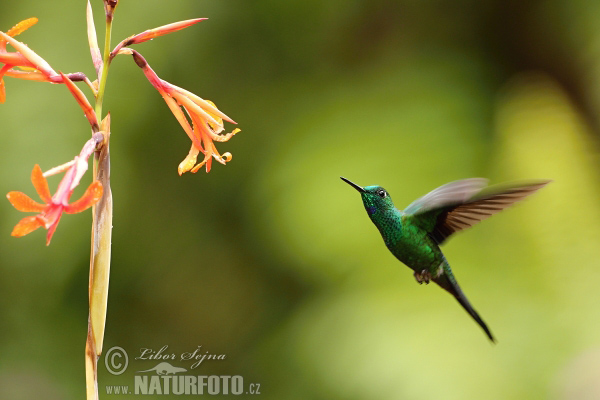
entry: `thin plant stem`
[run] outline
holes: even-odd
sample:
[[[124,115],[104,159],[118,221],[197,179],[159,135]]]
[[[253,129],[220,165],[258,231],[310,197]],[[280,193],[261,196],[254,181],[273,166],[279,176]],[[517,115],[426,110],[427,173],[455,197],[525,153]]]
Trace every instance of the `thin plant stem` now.
[[[102,109],[103,101],[107,79],[107,77],[111,59],[110,56],[110,48],[112,28],[112,18],[107,18],[106,25],[106,30],[104,47],[103,62],[103,67],[100,78],[96,99],[95,112],[98,118],[101,119],[102,117]]]
[[[110,127],[110,114],[103,120],[100,128],[104,139],[98,146],[95,155],[93,165],[93,179],[101,182],[103,186],[103,195],[99,202],[93,206],[92,213],[93,217],[92,226],[90,264],[89,289],[89,306],[88,329],[85,353],[86,377],[86,400],[98,400],[97,361],[102,351],[106,317],[110,269],[112,225],[112,196],[110,188],[110,156],[109,149]],[[102,106],[110,63],[110,46],[112,22],[112,18],[107,17],[104,50],[104,59],[96,99],[95,112],[99,119],[102,115]]]

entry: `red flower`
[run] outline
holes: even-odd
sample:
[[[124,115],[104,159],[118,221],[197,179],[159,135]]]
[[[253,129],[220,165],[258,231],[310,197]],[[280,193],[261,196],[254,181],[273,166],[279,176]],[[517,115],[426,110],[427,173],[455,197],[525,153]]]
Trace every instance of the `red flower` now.
[[[51,196],[46,178],[43,175],[41,168],[36,164],[32,170],[31,180],[43,204],[38,203],[22,192],[14,191],[8,193],[7,198],[17,210],[25,212],[38,212],[38,215],[23,218],[14,228],[11,235],[17,237],[26,235],[43,226],[47,231],[47,244],[48,246],[63,212],[70,214],[82,212],[96,203],[101,198],[103,190],[102,185],[99,181],[94,181],[87,189],[81,199],[69,204],[68,202],[77,183],[78,173],[75,162],[73,167],[69,168],[59,186],[55,195]]]

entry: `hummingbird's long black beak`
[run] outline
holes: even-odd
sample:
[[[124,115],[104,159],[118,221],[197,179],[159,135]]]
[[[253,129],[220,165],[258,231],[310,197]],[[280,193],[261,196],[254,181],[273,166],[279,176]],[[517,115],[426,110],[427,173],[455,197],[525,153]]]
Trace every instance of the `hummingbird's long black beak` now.
[[[362,193],[366,191],[363,188],[347,179],[343,177],[340,177],[341,179],[353,187],[357,190]]]

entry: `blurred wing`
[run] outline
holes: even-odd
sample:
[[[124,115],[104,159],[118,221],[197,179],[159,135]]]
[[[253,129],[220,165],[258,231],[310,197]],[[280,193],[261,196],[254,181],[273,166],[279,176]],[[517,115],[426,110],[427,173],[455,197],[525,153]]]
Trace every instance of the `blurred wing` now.
[[[483,188],[487,185],[487,179],[481,178],[472,178],[448,183],[434,190],[410,204],[403,212],[407,214],[420,214],[431,210],[438,209],[453,205],[462,204],[471,198]]]
[[[431,237],[439,244],[443,243],[448,237],[454,233],[468,228],[507,208],[517,202],[532,194],[549,183],[550,180],[531,184],[525,184],[517,187],[507,188],[499,192],[482,195],[474,198],[461,204],[440,209],[435,209],[415,216],[415,222],[428,230]]]

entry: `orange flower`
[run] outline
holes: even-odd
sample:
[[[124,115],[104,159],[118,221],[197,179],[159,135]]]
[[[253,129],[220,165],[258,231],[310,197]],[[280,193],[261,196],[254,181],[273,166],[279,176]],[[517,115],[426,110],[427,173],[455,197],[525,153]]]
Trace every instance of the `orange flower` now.
[[[0,62],[5,64],[0,70],[0,103],[5,102],[5,91],[3,79],[4,75],[23,79],[59,83],[62,79],[51,67],[47,62],[24,44],[12,38],[23,32],[38,22],[38,18],[30,18],[20,22],[12,28],[6,33],[0,31]],[[12,45],[17,51],[9,53],[6,49],[7,43]],[[21,67],[22,70],[13,70],[14,67]]]
[[[78,200],[69,204],[68,201],[73,191],[62,188],[64,179],[54,197],[51,197],[46,178],[44,177],[40,167],[36,164],[32,172],[31,179],[34,186],[40,198],[45,204],[37,203],[24,193],[16,191],[12,191],[7,194],[7,198],[17,210],[25,212],[38,212],[38,215],[23,218],[14,228],[11,235],[16,237],[20,237],[28,234],[42,226],[48,230],[47,237],[47,245],[49,245],[51,239],[61,217],[63,212],[70,214],[82,212],[96,203],[101,197],[103,192],[101,183],[98,181],[93,182],[87,189],[83,196]],[[69,175],[70,169],[65,176]]]
[[[37,18],[30,18],[22,21],[5,33],[0,30],[0,63],[6,64],[0,68],[0,103],[5,102],[5,91],[3,79],[5,75],[11,77],[26,80],[57,83],[65,83],[65,76],[72,81],[85,81],[89,86],[91,83],[83,73],[71,73],[63,75],[55,72],[49,64],[41,57],[23,43],[16,40],[13,37],[21,33],[33,25],[38,22]],[[9,43],[17,52],[8,52],[6,48]]]
[[[184,130],[192,141],[192,146],[188,155],[179,165],[178,170],[180,175],[188,171],[195,172],[206,165],[206,173],[210,171],[213,158],[223,165],[229,162],[232,157],[228,152],[221,155],[215,147],[214,142],[226,142],[241,130],[235,128],[231,133],[221,134],[224,130],[223,120],[236,124],[233,120],[219,110],[212,102],[205,100],[190,92],[160,79],[140,54],[134,50],[129,49],[137,65],[141,67],[148,80],[159,92]],[[199,152],[204,154],[203,160],[196,164]],[[192,121],[191,126],[181,107]]]
[[[33,25],[38,22],[37,18],[30,18],[19,23],[6,33],[0,31],[0,62],[4,63],[8,65],[32,68],[42,73],[47,77],[56,76],[56,73],[46,61],[24,44],[12,38],[21,33]],[[18,52],[7,52],[6,47],[7,43],[11,44]]]
[[[82,91],[75,85],[69,77],[60,72],[63,82],[67,87],[74,97],[82,109],[92,128],[98,129],[98,121],[94,110]]]
[[[37,22],[37,18],[30,18],[20,22],[8,31],[7,34],[8,36],[13,37],[21,33]],[[0,103],[4,103],[5,99],[5,88],[4,84],[3,79],[4,74],[14,66],[14,64],[7,64],[0,69]],[[6,52],[6,47],[7,41],[3,39],[0,39],[0,54],[5,57],[7,57],[9,53]],[[21,62],[25,63],[27,61],[22,58],[17,57],[14,53],[11,54],[16,62],[18,58]],[[6,62],[5,58],[4,61],[1,62]]]
[[[33,185],[44,204],[37,203],[25,194],[17,191],[12,191],[7,194],[7,198],[17,210],[25,212],[38,212],[38,215],[23,218],[13,229],[12,236],[20,237],[28,234],[42,226],[48,230],[46,243],[48,246],[63,212],[70,214],[82,212],[97,203],[103,195],[103,185],[98,181],[94,181],[87,189],[82,197],[78,200],[69,204],[70,197],[88,168],[88,160],[98,144],[102,141],[103,136],[100,132],[93,135],[91,139],[87,141],[79,155],[69,162],[47,172],[47,176],[67,170],[59,185],[55,194],[51,196],[46,178],[37,164],[33,168],[31,179]]]

